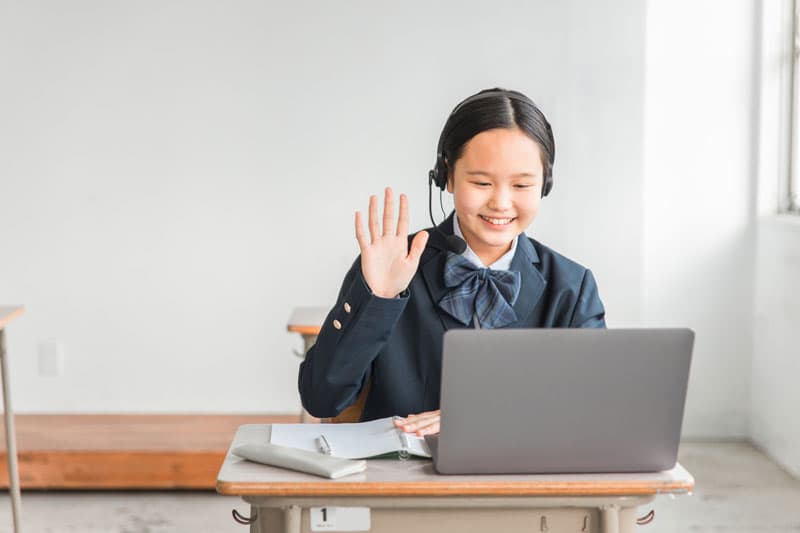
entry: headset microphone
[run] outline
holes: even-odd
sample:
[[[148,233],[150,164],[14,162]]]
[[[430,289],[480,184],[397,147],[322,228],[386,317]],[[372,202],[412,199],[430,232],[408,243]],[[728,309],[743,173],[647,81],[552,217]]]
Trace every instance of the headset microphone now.
[[[429,171],[429,214],[431,222],[433,225],[434,231],[438,232],[446,241],[448,250],[456,254],[461,254],[466,250],[467,246],[465,240],[455,235],[447,235],[439,229],[433,218],[432,211],[432,189],[434,181],[433,171]]]

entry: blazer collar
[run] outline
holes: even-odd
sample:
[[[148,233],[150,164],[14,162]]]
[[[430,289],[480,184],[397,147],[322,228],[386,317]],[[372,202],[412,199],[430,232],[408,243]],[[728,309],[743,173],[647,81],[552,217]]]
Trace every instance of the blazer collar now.
[[[443,274],[447,253],[446,236],[453,235],[453,212],[437,227],[438,231],[432,228],[427,230],[429,234],[429,239],[420,262],[420,269],[434,305],[438,314],[442,320],[445,330],[463,327],[460,323],[436,306],[448,290],[444,284]],[[511,270],[519,271],[521,275],[521,288],[518,298],[513,307],[518,319],[511,327],[524,327],[526,320],[542,296],[546,285],[546,281],[541,273],[534,265],[540,262],[539,255],[530,240],[524,233],[518,236],[517,249],[511,263]]]

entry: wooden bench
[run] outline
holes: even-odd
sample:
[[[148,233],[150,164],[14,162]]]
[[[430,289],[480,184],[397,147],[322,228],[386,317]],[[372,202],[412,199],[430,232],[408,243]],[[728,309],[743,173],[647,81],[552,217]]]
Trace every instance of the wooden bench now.
[[[17,446],[21,487],[29,489],[214,489],[218,471],[224,460],[231,438],[242,424],[291,423],[300,421],[298,415],[119,415],[106,414],[102,415],[16,415]],[[8,487],[8,472],[5,461],[6,450],[4,443],[0,443],[0,486]]]

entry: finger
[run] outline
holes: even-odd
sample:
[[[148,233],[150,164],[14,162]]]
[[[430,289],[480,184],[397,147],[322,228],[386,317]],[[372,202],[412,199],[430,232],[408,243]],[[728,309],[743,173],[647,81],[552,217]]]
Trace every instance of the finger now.
[[[429,417],[422,420],[417,423],[417,428],[420,429],[431,426],[431,425],[439,423],[440,419],[441,418],[437,415]]]
[[[407,415],[406,419],[416,419],[433,415],[439,416],[440,414],[440,410],[432,410],[434,411],[430,411],[419,413],[411,414]],[[401,420],[403,420],[402,417],[397,417]]]
[[[393,196],[391,188],[387,187],[385,190],[384,209],[383,220],[383,235],[388,236],[394,234],[394,213]]]
[[[369,202],[369,218],[368,222],[371,242],[375,242],[380,236],[380,232],[378,223],[377,206],[377,197],[371,194]]]
[[[438,423],[441,417],[437,414],[433,414],[428,416],[418,416],[414,419],[408,423],[403,425],[404,431],[411,432],[415,431],[428,426],[434,423]]]
[[[417,434],[420,436],[422,436],[430,434],[436,434],[440,432],[440,424],[441,423],[437,422],[436,423],[432,425],[418,431]]]
[[[428,241],[429,235],[427,231],[419,231],[412,241],[410,250],[408,256],[408,260],[414,263],[418,263]]]
[[[438,426],[440,420],[439,417],[432,417],[432,418],[421,420],[412,425],[409,425],[407,430],[405,425],[403,428],[405,432],[418,432],[427,428],[434,426]]]
[[[363,251],[369,244],[364,233],[363,225],[362,224],[361,214],[359,211],[355,211],[355,233],[360,249]]]
[[[399,209],[399,213],[397,231],[397,236],[401,236],[406,237],[408,234],[409,221],[407,196],[404,194],[400,195]]]

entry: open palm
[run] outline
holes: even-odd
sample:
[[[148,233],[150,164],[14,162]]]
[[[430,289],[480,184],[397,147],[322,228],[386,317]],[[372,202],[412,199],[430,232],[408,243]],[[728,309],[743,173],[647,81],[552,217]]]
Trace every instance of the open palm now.
[[[357,211],[355,215],[355,231],[361,254],[361,268],[365,281],[375,295],[385,298],[394,298],[408,287],[417,269],[420,258],[428,239],[428,232],[420,231],[413,240],[409,250],[408,239],[408,228],[409,224],[407,196],[400,194],[399,213],[396,229],[394,223],[394,206],[391,188],[385,188],[382,228],[379,219],[376,195],[370,196],[368,218],[369,240],[364,232],[361,213]]]

